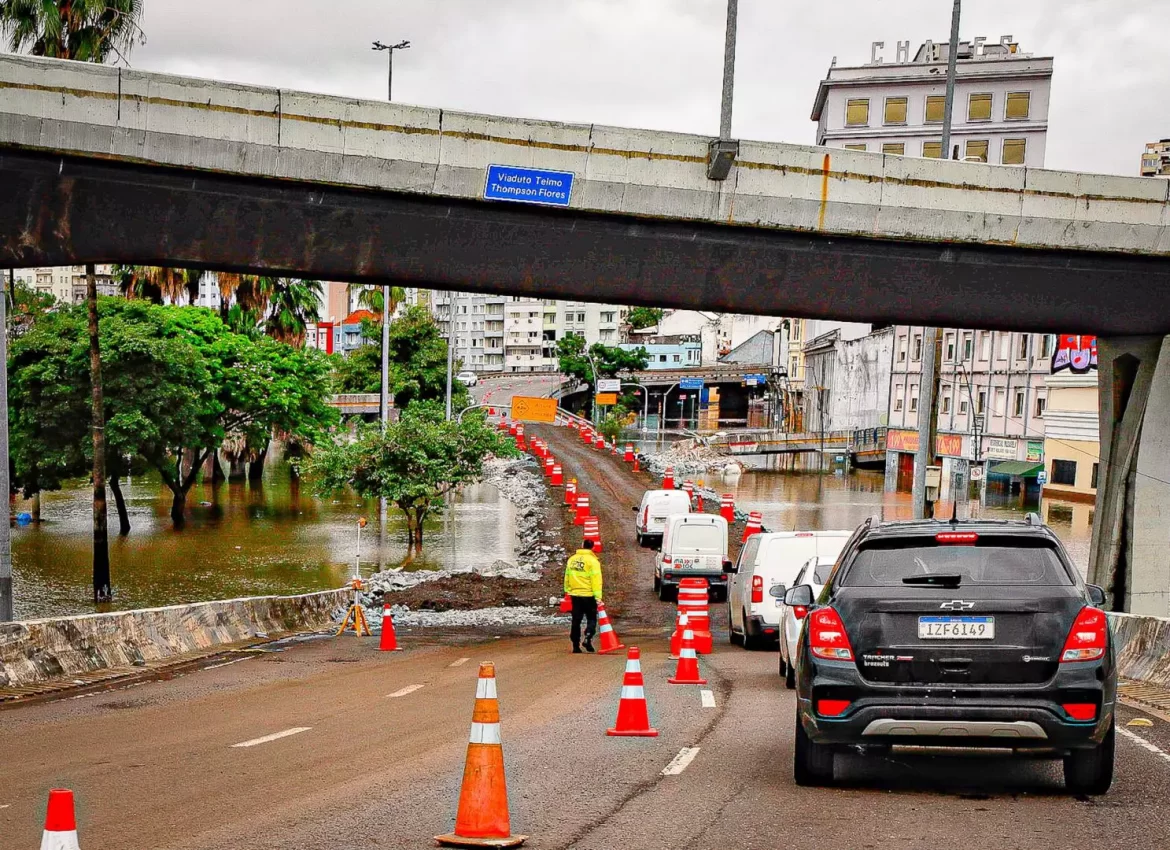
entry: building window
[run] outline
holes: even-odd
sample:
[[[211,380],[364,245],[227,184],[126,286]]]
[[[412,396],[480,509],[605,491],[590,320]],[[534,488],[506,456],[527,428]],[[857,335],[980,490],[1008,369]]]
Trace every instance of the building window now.
[[[1029,336],[1026,334],[1021,334],[1019,338],[1019,343],[1017,351],[1017,359],[1022,361],[1028,359],[1028,350]]]
[[[910,385],[909,412],[913,413],[918,411],[919,390],[918,385]]]
[[[1090,488],[1097,489],[1098,485],[1099,463],[1094,463],[1092,467]]]
[[[968,121],[986,121],[991,119],[992,113],[992,95],[989,93],[980,93],[969,95]]]
[[[586,320],[586,313],[577,313],[577,321],[580,323],[584,323]]]
[[[955,358],[955,335],[951,333],[946,334],[945,347],[946,362],[953,362]]]
[[[915,363],[921,361],[922,357],[923,336],[920,334],[914,336],[912,352],[912,359]]]
[[[884,143],[882,146],[882,154],[905,155],[905,143]]]
[[[1070,486],[1075,486],[1076,480],[1076,471],[1077,465],[1076,461],[1066,460],[1054,459],[1052,465],[1052,476],[1051,483],[1056,484]]]
[[[990,332],[986,331],[982,331],[980,334],[979,359],[985,361],[989,361],[991,352],[990,336]]]
[[[1046,408],[1046,397],[1036,397],[1034,413],[1035,418],[1043,418]]]
[[[908,99],[905,97],[887,97],[885,101],[884,124],[905,124],[907,121],[907,109]]]
[[[951,387],[945,386],[941,389],[940,412],[944,414],[949,414],[951,407]]]
[[[970,140],[966,142],[965,158],[973,158],[985,163],[988,161],[988,154],[989,142],[986,140]]]
[[[986,407],[987,394],[985,390],[980,390],[977,395],[976,411],[977,415],[982,415],[985,413]]]
[[[965,332],[963,335],[963,361],[969,360],[973,357],[974,345],[973,332]]]
[[[1013,409],[1013,417],[1019,418],[1023,416],[1025,405],[1025,396],[1023,391],[1017,391],[1014,398]]]
[[[1004,361],[1008,360],[1010,348],[1010,333],[1001,333],[999,338],[998,355],[998,359]]]
[[[1005,139],[1003,143],[1001,161],[1002,164],[1021,165],[1025,164],[1026,144],[1026,139],[1021,138],[1019,139]]]
[[[846,126],[867,126],[869,122],[869,98],[863,98],[861,99],[851,99],[847,100],[846,109]]]
[[[662,363],[666,363],[667,359],[666,355],[660,355],[659,358],[659,362]]]
[[[925,158],[942,158],[941,140],[940,142],[923,142],[922,156]]]
[[[904,399],[904,392],[903,387],[900,385],[895,387],[894,400],[894,411],[899,412],[903,410]]]
[[[675,355],[672,355],[672,361],[676,363],[677,363],[681,362],[681,355],[677,354],[673,354]]]
[[[1006,406],[1006,390],[1003,388],[997,388],[995,391],[993,412],[995,416],[1000,417],[1005,416]]]
[[[968,411],[968,404],[967,400],[960,397],[958,405],[958,411],[960,415],[966,415]]]
[[[925,123],[941,123],[944,121],[945,109],[945,95],[933,95],[926,97]]]
[[[857,151],[867,151],[867,145],[863,143],[851,143],[845,145],[844,149],[848,150]]]
[[[1030,108],[1030,92],[1013,92],[1006,95],[1005,106],[1005,120],[1025,120],[1029,118]]]
[[[1041,336],[1041,343],[1040,358],[1049,358],[1052,354],[1053,339],[1052,335],[1046,334]]]
[[[897,360],[900,364],[906,362],[907,350],[907,341],[905,337],[900,337],[898,343]]]

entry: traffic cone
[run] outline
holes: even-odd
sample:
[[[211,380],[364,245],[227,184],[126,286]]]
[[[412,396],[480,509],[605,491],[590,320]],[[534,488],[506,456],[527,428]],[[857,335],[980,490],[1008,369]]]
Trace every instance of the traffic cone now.
[[[650,726],[644,688],[644,683],[640,665],[640,650],[636,647],[629,647],[627,661],[615,727],[608,729],[606,735],[611,736],[636,737],[658,737],[658,731]]]
[[[563,486],[563,470],[561,464],[553,464],[550,482],[551,486],[558,487]]]
[[[399,651],[402,649],[397,645],[396,635],[392,619],[391,606],[387,601],[384,605],[380,645],[380,651]]]
[[[480,666],[475,705],[454,832],[434,837],[441,846],[510,848],[520,846],[528,836],[511,835],[501,740],[494,662],[483,662]]]
[[[633,461],[633,472],[637,473],[641,471],[639,463],[639,456],[635,454]]]
[[[688,495],[689,503],[689,509],[693,509],[694,497],[694,484],[690,481],[683,481],[682,490]]]
[[[625,648],[616,634],[609,619],[604,603],[598,601],[598,635],[600,643],[598,654],[605,654]]]
[[[721,498],[720,514],[729,525],[734,524],[734,499],[732,495],[728,494],[723,494]]]
[[[687,615],[683,614],[680,618],[680,624],[682,628],[682,641],[675,676],[667,681],[672,684],[694,684],[699,685],[706,684],[707,680],[700,677],[696,652],[694,646],[694,636],[687,619]]]
[[[590,514],[590,501],[588,493],[578,493],[576,500],[576,515],[574,521],[574,525],[584,525],[586,519]]]
[[[745,542],[753,535],[762,532],[762,514],[757,511],[751,511],[742,536],[741,543]]]
[[[683,620],[686,615],[684,610],[681,607],[676,610],[676,623],[671,635],[670,644],[670,652],[669,659],[676,660],[680,657],[682,636],[683,632]]]
[[[72,790],[56,789],[49,792],[48,802],[41,846],[41,850],[79,850],[74,805],[74,798]]]
[[[685,614],[694,638],[694,645],[697,655],[711,654],[713,647],[713,637],[710,630],[710,622],[708,602],[708,587],[707,580],[700,577],[685,578],[680,581],[678,593],[678,609]],[[681,634],[679,634],[680,643],[671,647],[676,650],[681,646]]]
[[[576,502],[576,488],[577,486],[575,478],[570,478],[565,487],[565,505],[575,510]]]
[[[584,525],[584,540],[589,540],[593,542],[593,551],[599,554],[602,550],[602,545],[599,527],[599,518],[591,516],[586,518]]]
[[[551,478],[554,465],[555,465],[555,460],[550,456],[546,456],[544,460],[543,471],[547,477]]]
[[[623,455],[623,462],[632,463],[634,459],[634,449],[632,444],[626,444]]]
[[[697,482],[694,492],[697,504],[696,508],[699,513],[704,512],[704,496],[703,491],[704,485],[702,480]]]
[[[675,489],[674,478],[674,472],[672,467],[667,467],[662,481],[662,489],[667,490],[671,490]]]

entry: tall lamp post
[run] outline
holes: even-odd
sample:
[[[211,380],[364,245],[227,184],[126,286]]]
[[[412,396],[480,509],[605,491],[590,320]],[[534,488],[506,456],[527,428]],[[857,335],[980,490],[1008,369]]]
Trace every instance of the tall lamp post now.
[[[388,53],[388,100],[392,101],[392,87],[393,57],[394,51],[408,49],[412,46],[408,40],[404,40],[390,46],[379,41],[374,41],[371,49],[379,52],[384,51]]]

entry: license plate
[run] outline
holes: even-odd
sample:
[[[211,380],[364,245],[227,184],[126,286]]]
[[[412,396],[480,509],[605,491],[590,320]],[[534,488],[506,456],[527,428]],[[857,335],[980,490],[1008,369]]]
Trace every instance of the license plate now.
[[[656,516],[651,518],[651,521],[656,524],[664,524],[667,518]]]
[[[918,619],[918,638],[923,639],[966,639],[989,640],[995,638],[994,616],[925,616]]]

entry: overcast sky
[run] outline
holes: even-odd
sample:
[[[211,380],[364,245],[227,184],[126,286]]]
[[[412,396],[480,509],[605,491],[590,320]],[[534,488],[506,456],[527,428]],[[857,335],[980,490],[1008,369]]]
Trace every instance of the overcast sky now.
[[[148,43],[135,49],[130,63],[137,68],[367,98],[385,97],[386,56],[370,51],[371,40],[411,40],[412,49],[395,54],[394,100],[450,109],[588,123],[599,123],[710,134],[717,133],[726,0],[197,0],[146,0],[143,25]],[[1056,57],[1046,167],[1134,175],[1145,142],[1170,136],[1170,50],[1167,45],[1165,0],[967,0],[961,38],[1014,36],[1025,52]],[[808,119],[817,86],[834,55],[843,66],[868,62],[871,41],[885,40],[889,59],[896,41],[947,40],[952,3],[947,0],[741,0],[733,134],[743,138],[813,144],[816,125]]]

